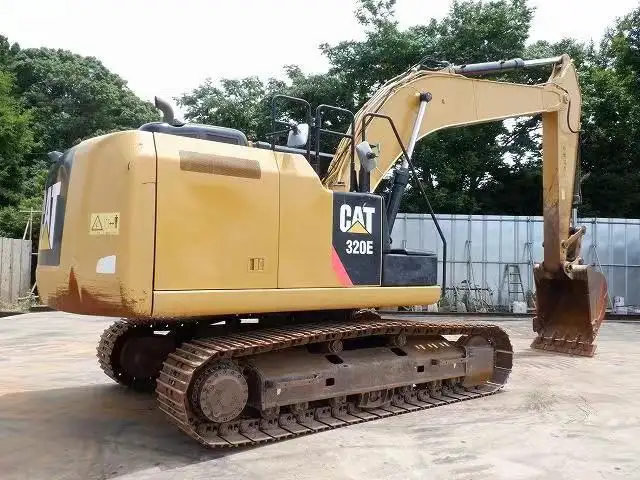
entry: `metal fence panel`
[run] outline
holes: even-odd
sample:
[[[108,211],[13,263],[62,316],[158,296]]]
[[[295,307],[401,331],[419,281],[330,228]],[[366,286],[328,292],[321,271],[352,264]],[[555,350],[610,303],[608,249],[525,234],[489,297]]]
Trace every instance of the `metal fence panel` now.
[[[489,215],[436,215],[447,241],[447,286],[452,287],[464,282],[492,291],[492,300],[495,305],[506,305],[507,287],[502,285],[506,265],[513,264],[519,266],[524,290],[534,292],[533,264],[543,259],[543,218],[539,216],[528,217]],[[587,232],[582,244],[583,260],[605,273],[608,282],[610,298],[620,297],[626,306],[640,307],[640,219],[596,218],[578,218],[578,224],[587,226]],[[441,283],[442,245],[430,215],[399,213],[394,226],[393,246],[432,251],[438,254],[440,267],[438,277]]]
[[[30,290],[32,247],[32,242],[29,240],[13,239],[0,237],[0,305],[10,306],[16,303],[19,298],[27,296]]]

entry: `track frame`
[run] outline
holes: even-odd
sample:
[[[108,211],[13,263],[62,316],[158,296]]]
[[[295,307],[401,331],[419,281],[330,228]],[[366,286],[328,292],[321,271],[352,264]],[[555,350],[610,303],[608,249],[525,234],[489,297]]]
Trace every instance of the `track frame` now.
[[[383,418],[427,409],[496,394],[505,386],[513,366],[513,349],[507,334],[502,328],[491,324],[429,323],[417,318],[388,318],[375,311],[364,310],[355,312],[306,312],[297,317],[289,315],[272,317],[252,324],[240,323],[240,319],[234,317],[215,319],[194,319],[190,321],[118,320],[104,331],[98,346],[97,354],[101,368],[113,380],[132,389],[146,392],[154,391],[158,408],[172,424],[205,447],[218,449],[257,445]],[[393,342],[402,342],[413,336],[428,337],[454,336],[460,336],[453,344],[463,348],[467,340],[481,336],[493,349],[493,370],[482,380],[471,380],[473,376],[441,379],[387,389],[359,392],[357,402],[351,397],[335,397],[283,406],[265,411],[247,408],[237,417],[218,422],[210,421],[198,406],[198,395],[208,372],[222,362],[231,367],[252,356],[304,346],[330,352],[334,346],[350,339],[361,339],[374,336],[385,336]],[[175,348],[164,357],[156,376],[135,379],[118,367],[118,353],[125,339],[140,335],[153,335],[158,331],[164,331],[175,343]],[[473,349],[466,350],[466,358]]]

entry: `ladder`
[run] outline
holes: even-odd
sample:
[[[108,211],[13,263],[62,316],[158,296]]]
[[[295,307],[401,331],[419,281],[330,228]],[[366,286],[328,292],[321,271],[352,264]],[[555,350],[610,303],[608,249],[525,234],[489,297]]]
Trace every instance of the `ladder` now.
[[[510,305],[512,301],[517,301],[521,294],[523,302],[526,302],[526,297],[520,271],[519,265],[513,264],[507,264],[504,269],[500,292],[504,291],[504,284],[507,283],[507,303]]]

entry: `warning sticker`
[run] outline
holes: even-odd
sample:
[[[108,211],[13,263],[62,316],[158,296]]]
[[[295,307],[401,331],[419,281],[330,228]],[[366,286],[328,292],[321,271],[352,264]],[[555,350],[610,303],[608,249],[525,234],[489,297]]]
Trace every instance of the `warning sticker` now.
[[[113,213],[97,213],[91,214],[89,226],[89,235],[119,235],[120,219],[120,215],[118,211]]]

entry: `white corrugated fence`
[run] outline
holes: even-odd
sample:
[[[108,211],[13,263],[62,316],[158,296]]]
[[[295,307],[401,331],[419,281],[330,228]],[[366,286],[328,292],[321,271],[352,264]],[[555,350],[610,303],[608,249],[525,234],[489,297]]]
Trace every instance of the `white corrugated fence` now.
[[[436,215],[447,241],[447,294],[460,296],[465,289],[480,302],[506,306],[515,301],[525,301],[535,290],[533,279],[533,264],[542,260],[543,255],[542,242],[543,238],[542,217],[536,216],[529,217],[501,215]],[[588,227],[582,243],[582,254],[584,261],[604,273],[608,281],[611,307],[625,305],[631,311],[640,309],[640,220],[616,218],[578,218],[578,224]],[[437,252],[442,262],[442,245],[430,215],[400,213],[395,222],[393,234],[393,246]],[[518,271],[521,282],[510,282],[516,277]],[[442,265],[440,262],[438,276],[441,282]],[[517,287],[508,283],[521,283]]]

